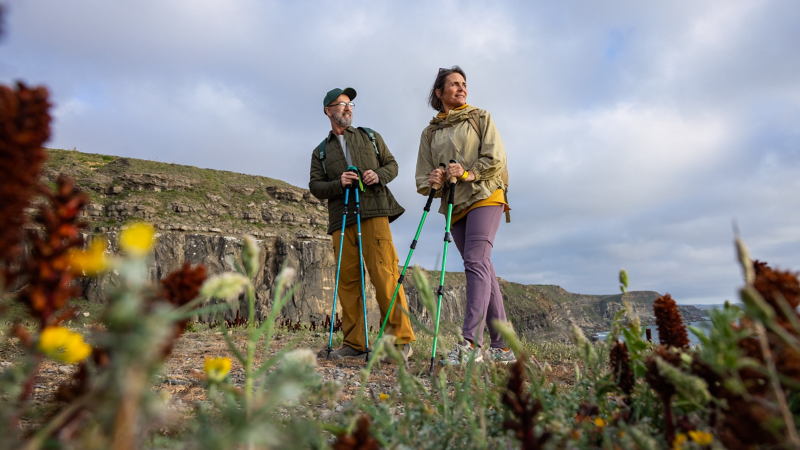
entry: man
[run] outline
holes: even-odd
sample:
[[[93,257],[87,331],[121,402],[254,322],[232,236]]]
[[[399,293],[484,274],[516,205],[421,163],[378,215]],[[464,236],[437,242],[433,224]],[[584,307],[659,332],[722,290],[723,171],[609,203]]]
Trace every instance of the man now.
[[[405,211],[396,201],[386,185],[397,176],[398,165],[380,135],[370,130],[351,127],[356,90],[335,88],[326,93],[323,101],[324,113],[330,119],[331,131],[324,142],[324,155],[319,154],[322,143],[312,151],[309,189],[318,199],[328,199],[329,224],[327,232],[331,235],[336,259],[341,235],[345,188],[352,185],[354,189],[360,189],[361,224],[364,265],[374,286],[381,313],[381,325],[387,313],[399,278],[398,257],[393,244],[389,224]],[[344,344],[342,348],[332,353],[334,359],[353,358],[363,355],[366,349],[361,293],[361,279],[355,206],[355,194],[350,192],[341,262],[339,288]],[[399,307],[408,310],[404,292],[401,285],[385,332],[396,336],[396,344],[406,360],[412,353],[410,343],[415,340],[409,319]],[[359,174],[346,171],[348,166],[356,166],[362,178],[359,184]]]

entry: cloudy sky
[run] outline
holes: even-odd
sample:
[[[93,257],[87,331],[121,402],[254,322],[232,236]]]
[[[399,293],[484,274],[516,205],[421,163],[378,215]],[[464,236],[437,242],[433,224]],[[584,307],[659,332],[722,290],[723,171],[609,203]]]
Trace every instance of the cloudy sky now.
[[[515,282],[559,285],[572,292],[594,294],[618,293],[617,270],[627,268],[634,289],[669,292],[682,303],[714,303],[734,298],[741,275],[734,261],[732,221],[736,220],[753,256],[785,269],[800,270],[800,15],[800,3],[788,0],[629,2],[338,1],[334,2],[240,0],[140,0],[135,2],[18,0],[6,2],[5,33],[0,44],[0,81],[21,80],[50,87],[56,107],[52,147],[156,160],[268,176],[307,188],[310,153],[330,129],[320,104],[327,89],[352,86],[358,90],[355,124],[379,131],[400,163],[400,175],[390,186],[407,213],[392,225],[395,243],[403,262],[425,201],[415,193],[413,175],[420,134],[433,114],[425,100],[438,68],[459,64],[468,73],[469,103],[491,111],[503,139],[510,163],[512,224],[502,223],[492,257],[499,276]],[[413,260],[432,269],[441,254],[444,219],[431,214]],[[463,270],[457,251],[450,253],[448,269]]]

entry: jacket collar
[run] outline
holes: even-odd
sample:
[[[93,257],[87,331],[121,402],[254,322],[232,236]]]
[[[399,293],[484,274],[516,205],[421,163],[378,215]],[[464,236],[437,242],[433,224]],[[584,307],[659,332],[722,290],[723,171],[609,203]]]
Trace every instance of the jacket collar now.
[[[435,116],[434,116],[430,122],[431,125],[436,125],[442,123],[442,124],[447,123],[454,124],[468,119],[469,112],[479,108],[471,105],[466,108],[459,110],[453,110],[449,111],[447,116],[445,119],[441,119]]]
[[[333,134],[333,130],[331,130],[328,135],[327,140],[329,142],[333,139],[337,139],[337,135]],[[352,125],[345,128],[345,132],[347,132],[354,133],[356,130]]]

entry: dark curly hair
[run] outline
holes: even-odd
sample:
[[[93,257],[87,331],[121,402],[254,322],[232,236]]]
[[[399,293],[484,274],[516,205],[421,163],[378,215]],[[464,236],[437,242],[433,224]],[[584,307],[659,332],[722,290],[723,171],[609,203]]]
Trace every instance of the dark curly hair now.
[[[429,105],[434,109],[438,111],[443,111],[443,107],[441,99],[436,94],[436,90],[443,91],[446,78],[451,74],[456,73],[460,74],[464,78],[465,82],[467,78],[465,72],[457,65],[448,69],[440,68],[432,88],[431,89],[429,97]]]

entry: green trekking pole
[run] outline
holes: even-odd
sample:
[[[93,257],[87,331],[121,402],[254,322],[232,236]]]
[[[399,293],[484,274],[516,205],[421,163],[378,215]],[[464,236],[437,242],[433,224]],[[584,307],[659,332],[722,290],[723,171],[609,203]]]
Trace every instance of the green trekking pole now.
[[[446,226],[444,240],[444,246],[440,279],[440,284],[437,291],[438,301],[436,316],[435,330],[431,360],[430,372],[432,375],[434,371],[436,347],[438,338],[440,316],[442,299],[444,291],[444,283],[448,244],[453,240],[450,232],[452,211],[454,199],[454,193],[457,180],[454,176],[449,179],[449,186],[448,209],[446,219]],[[457,164],[456,160],[450,160],[450,164]]]
[[[410,250],[401,273],[390,305],[377,339],[378,341],[382,336],[390,316],[393,310],[393,307],[400,288],[404,279],[404,276],[409,265],[412,255],[417,243],[427,215],[430,210],[432,201],[440,186],[432,185],[431,190],[426,203],[423,214],[414,238],[410,246]],[[440,162],[440,166],[447,168],[444,164]]]

